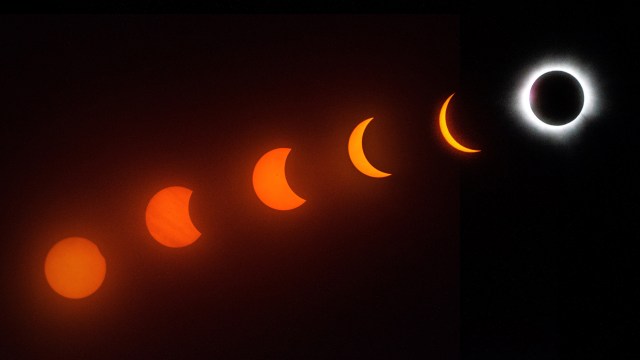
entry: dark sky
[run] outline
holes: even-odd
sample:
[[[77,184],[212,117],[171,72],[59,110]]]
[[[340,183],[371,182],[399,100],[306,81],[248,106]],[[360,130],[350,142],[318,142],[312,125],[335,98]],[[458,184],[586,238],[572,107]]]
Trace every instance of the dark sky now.
[[[627,16],[585,15],[577,5],[574,11],[555,11],[533,12],[527,16],[499,17],[468,16],[461,19],[461,91],[465,93],[465,119],[474,119],[471,125],[486,150],[481,157],[465,163],[461,173],[461,287],[462,351],[464,359],[529,359],[634,358],[624,345],[632,319],[628,293],[637,250],[638,189],[636,136],[639,129],[633,92],[638,50],[638,31]],[[554,141],[522,125],[522,117],[513,111],[513,92],[519,89],[522,77],[547,58],[564,59],[581,65],[578,69],[589,75],[597,93],[598,110],[585,118],[585,125],[567,141]]]
[[[460,40],[458,16],[8,16],[2,18],[3,180],[3,228],[2,257],[3,331],[1,351],[12,357],[152,357],[279,358],[414,357],[457,358],[460,344],[459,293],[459,155],[446,146],[438,135],[434,120],[443,99],[458,89]],[[61,297],[49,289],[42,272],[45,255],[54,243],[67,236],[85,236],[97,244],[108,262],[105,284],[92,296],[75,302]],[[145,206],[154,193],[173,184],[192,188],[192,220],[204,235],[191,246],[180,249],[163,248],[149,236],[144,223]],[[263,153],[278,147],[292,147],[286,169],[291,187],[308,202],[298,209],[283,213],[264,206],[255,195],[250,182],[253,166]],[[375,180],[357,172],[347,155],[347,139],[357,123],[374,116],[363,142],[369,158],[379,168],[394,175]]]
[[[3,206],[1,356],[11,358],[70,357],[236,358],[555,359],[631,357],[622,345],[632,318],[628,295],[638,236],[637,120],[633,90],[638,53],[638,27],[625,16],[584,15],[569,5],[513,16],[354,15],[266,16],[5,16],[1,18]],[[524,77],[546,58],[564,58],[581,65],[597,89],[597,107],[573,138],[557,142],[526,127],[512,100]],[[42,269],[45,254],[56,241],[75,234],[96,241],[108,261],[106,281],[95,294],[79,302],[61,298],[47,286]],[[175,184],[192,188],[191,215],[203,236],[189,248],[168,249],[151,240],[144,223],[144,207],[156,191]],[[290,185],[307,203],[290,213],[271,210],[257,199],[250,184],[253,166],[263,153],[277,147],[292,147],[286,169]],[[345,144],[355,124],[374,116],[363,143],[370,161],[393,176],[377,180],[358,173],[349,161]],[[449,112],[451,132],[464,136],[465,144],[483,152],[466,156],[445,145],[435,124],[441,102],[455,90]]]

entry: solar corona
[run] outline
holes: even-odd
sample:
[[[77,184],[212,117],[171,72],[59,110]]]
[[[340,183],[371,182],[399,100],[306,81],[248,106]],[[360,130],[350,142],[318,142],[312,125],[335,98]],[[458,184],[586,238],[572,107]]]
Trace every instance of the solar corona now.
[[[522,82],[513,102],[514,108],[523,120],[527,127],[536,133],[557,140],[567,139],[575,135],[585,124],[599,110],[597,93],[593,78],[586,67],[577,65],[572,60],[554,60],[545,62],[529,71]]]

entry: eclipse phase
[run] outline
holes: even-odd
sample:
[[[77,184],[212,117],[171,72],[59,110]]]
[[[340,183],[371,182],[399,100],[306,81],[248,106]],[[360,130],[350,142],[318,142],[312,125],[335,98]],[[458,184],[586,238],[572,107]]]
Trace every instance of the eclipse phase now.
[[[192,190],[179,186],[174,186],[163,189],[155,194],[149,202],[146,211],[146,223],[148,230],[153,238],[164,246],[175,248],[188,246],[197,240],[202,235],[191,221],[189,209],[189,202],[192,194]]]
[[[355,127],[350,136],[348,144],[348,152],[351,160],[355,167],[362,173],[371,177],[380,178],[390,176],[391,174],[379,170],[372,165],[368,160],[365,155],[362,142],[365,130],[373,118],[369,118],[361,122]]]
[[[536,79],[531,88],[530,95],[530,104],[533,112],[540,120],[548,124],[557,126],[566,124],[574,120],[580,113],[584,104],[584,93],[579,81],[569,73],[561,71],[551,71],[542,75]]]
[[[560,61],[546,62],[530,71],[525,76],[520,88],[516,93],[516,98],[514,102],[514,107],[518,113],[522,116],[526,125],[533,130],[552,138],[563,139],[569,135],[573,135],[585,123],[585,119],[599,111],[598,97],[597,89],[594,85],[593,77],[587,72],[585,67],[575,65],[571,61],[561,60]],[[531,100],[533,87],[537,80],[547,73],[556,73],[556,72],[568,74],[576,80],[582,90],[583,98],[582,107],[578,114],[570,121],[566,122],[566,119],[571,116],[564,115],[564,122],[556,120],[557,125],[550,124],[539,118],[534,111]],[[561,83],[565,83],[564,87],[576,89],[575,83],[570,85],[570,79],[565,77],[565,81],[557,81]],[[551,102],[557,100],[552,97]],[[546,120],[552,123],[552,120],[548,119]],[[570,109],[571,106],[564,105]],[[574,105],[574,112],[577,105]],[[547,80],[546,77],[541,80]],[[568,111],[565,113],[572,113]]]
[[[286,178],[285,167],[287,158],[291,150],[290,148],[277,148],[266,153],[259,159],[254,168],[252,180],[255,193],[264,204],[276,210],[292,210],[302,205],[306,200],[298,196],[291,188],[288,183]]]
[[[96,244],[85,238],[79,237],[70,237],[59,241],[50,249],[46,257],[44,269],[47,281],[54,291],[64,297],[74,299],[84,298],[92,294],[99,289],[103,282],[106,274],[106,262],[99,249]]]
[[[446,100],[442,106],[439,117],[439,125],[442,135],[449,145],[458,150],[464,152],[471,153],[480,152],[480,150],[477,150],[466,147],[461,144],[453,137],[449,131],[447,125],[446,112],[450,101],[455,94],[456,93],[452,93]]]

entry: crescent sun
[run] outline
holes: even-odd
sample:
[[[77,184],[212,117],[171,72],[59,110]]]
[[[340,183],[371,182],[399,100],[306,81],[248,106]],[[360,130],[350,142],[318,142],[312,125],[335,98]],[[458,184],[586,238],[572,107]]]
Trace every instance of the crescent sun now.
[[[367,159],[364,152],[362,141],[365,129],[374,118],[369,118],[357,125],[350,136],[348,144],[348,152],[351,160],[355,167],[362,173],[371,177],[380,178],[386,177],[392,175],[389,173],[383,172],[375,168]]]
[[[460,151],[470,153],[480,152],[482,150],[477,150],[465,147],[453,138],[451,134],[448,129],[446,121],[446,113],[448,105],[451,99],[455,94],[454,92],[447,98],[442,107],[440,112],[439,119],[439,126],[442,134],[444,138],[451,146]]]
[[[179,186],[172,186],[163,189],[156,193],[149,202],[146,211],[146,225],[152,237],[157,241],[165,246],[174,248],[183,247],[191,244],[199,238],[201,234],[191,221],[189,209],[189,202],[192,194],[192,190]]]
[[[300,197],[292,190],[287,181],[285,171],[285,166],[287,158],[291,150],[290,148],[277,148],[266,153],[259,159],[255,166],[253,174],[253,187],[259,199],[266,205],[277,210],[292,210],[302,205],[306,200]]]

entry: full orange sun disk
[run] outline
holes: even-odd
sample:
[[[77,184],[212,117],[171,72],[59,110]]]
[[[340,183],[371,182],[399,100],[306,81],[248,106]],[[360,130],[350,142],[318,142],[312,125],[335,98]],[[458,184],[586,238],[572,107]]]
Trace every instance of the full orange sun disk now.
[[[93,242],[81,237],[70,237],[62,240],[55,244],[50,250],[47,255],[44,268],[47,281],[53,290],[64,297],[74,299],[84,298],[92,294],[99,289],[103,282],[106,274],[106,262],[99,249]]]

